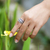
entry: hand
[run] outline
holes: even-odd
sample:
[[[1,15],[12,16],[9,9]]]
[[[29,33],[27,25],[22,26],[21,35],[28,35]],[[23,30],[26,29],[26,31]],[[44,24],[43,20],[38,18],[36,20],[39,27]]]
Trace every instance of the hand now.
[[[24,20],[24,23],[22,24],[17,21],[17,23],[15,24],[14,28],[11,30],[10,37],[12,37],[14,34],[19,29],[18,34],[16,35],[15,42],[17,43],[17,42],[19,42],[20,39],[23,34],[24,33],[23,39],[24,41],[27,40],[28,37],[33,38],[35,37],[42,26],[47,22],[47,20],[49,19],[50,13],[49,13],[49,9],[48,9],[44,6],[43,2],[35,6],[23,13],[23,15],[21,17]],[[31,32],[33,33],[30,35]],[[33,32],[32,31],[33,31]],[[25,33],[24,32],[25,32]]]

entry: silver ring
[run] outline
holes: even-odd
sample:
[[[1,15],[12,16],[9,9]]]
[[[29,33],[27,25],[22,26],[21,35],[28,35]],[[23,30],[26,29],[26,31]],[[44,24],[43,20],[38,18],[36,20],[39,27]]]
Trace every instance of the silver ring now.
[[[24,22],[21,18],[19,18],[18,23],[19,21],[22,25]]]

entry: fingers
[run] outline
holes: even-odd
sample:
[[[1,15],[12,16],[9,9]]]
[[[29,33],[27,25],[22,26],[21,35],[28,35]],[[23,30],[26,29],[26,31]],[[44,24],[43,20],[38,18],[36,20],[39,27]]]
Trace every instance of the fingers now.
[[[27,40],[27,39],[32,31],[34,27],[34,25],[33,24],[29,25],[29,26],[25,33],[23,37],[23,41]]]
[[[29,22],[25,21],[21,27],[20,28],[17,34],[15,39],[15,43],[17,43],[20,39],[22,35],[25,31],[28,26]]]
[[[36,26],[33,31],[33,32],[30,36],[30,38],[34,38],[37,34],[40,29],[40,26]]]
[[[8,36],[11,37],[12,37],[17,30],[19,29],[22,24],[17,21],[17,22],[11,31],[10,35]],[[24,20],[23,16],[22,19]]]

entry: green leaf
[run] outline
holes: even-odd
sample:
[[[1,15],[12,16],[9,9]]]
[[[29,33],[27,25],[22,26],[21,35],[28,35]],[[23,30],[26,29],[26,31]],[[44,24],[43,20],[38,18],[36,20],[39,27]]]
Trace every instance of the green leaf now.
[[[2,32],[0,28],[0,50],[4,49],[2,48],[3,46],[2,37],[1,36]]]
[[[24,42],[23,49],[21,50],[29,50],[30,46],[31,39],[29,38]]]
[[[12,21],[11,28],[13,28],[17,20],[17,14],[16,16],[17,12],[18,4],[16,4],[16,8],[15,8],[13,17]]]

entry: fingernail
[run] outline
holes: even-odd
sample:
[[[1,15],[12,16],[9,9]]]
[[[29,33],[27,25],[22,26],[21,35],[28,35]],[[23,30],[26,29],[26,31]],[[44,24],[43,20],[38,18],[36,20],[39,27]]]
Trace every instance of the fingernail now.
[[[15,42],[16,43],[19,41],[16,39]]]
[[[10,33],[9,37],[12,37],[13,35],[14,34]]]

